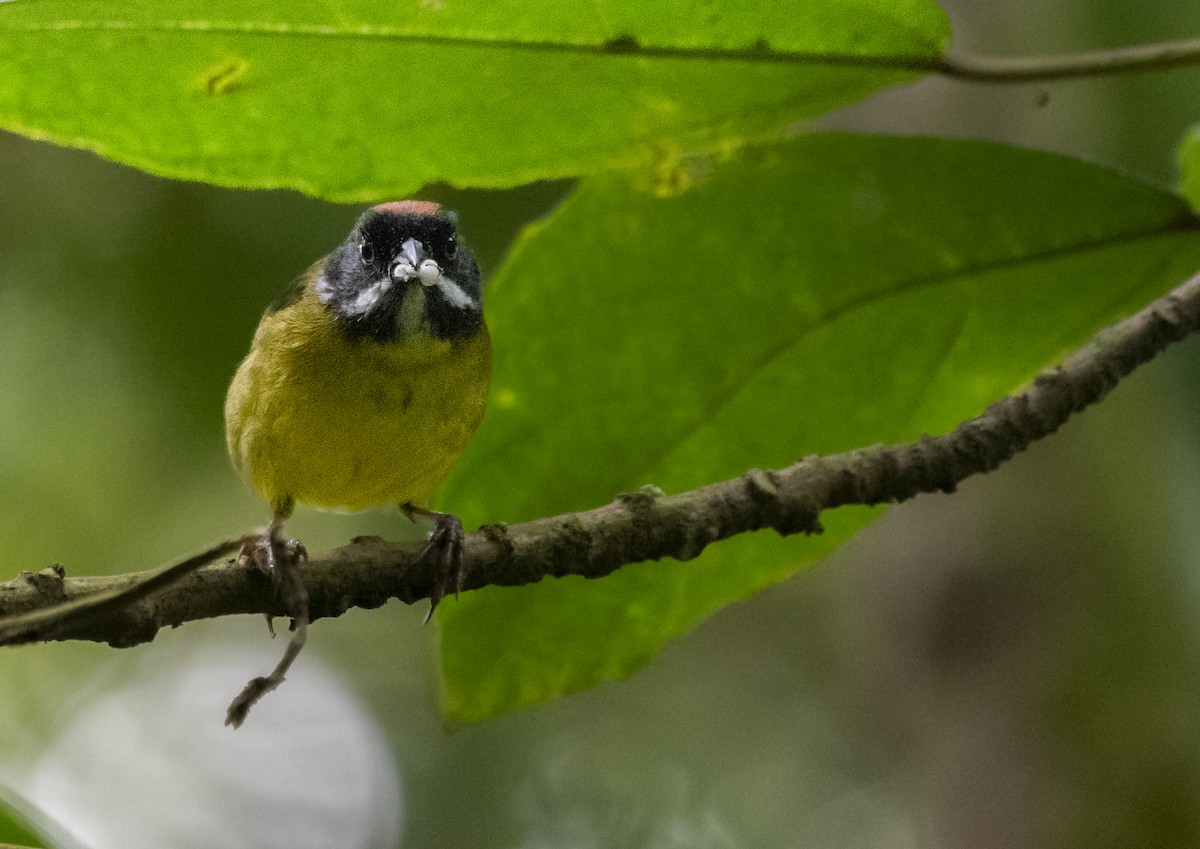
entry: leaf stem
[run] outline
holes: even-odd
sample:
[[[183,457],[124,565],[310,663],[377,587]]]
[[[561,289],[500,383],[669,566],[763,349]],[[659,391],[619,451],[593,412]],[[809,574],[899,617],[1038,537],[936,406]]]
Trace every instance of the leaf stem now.
[[[1172,42],[1163,42],[1105,50],[1055,56],[1033,57],[991,57],[966,54],[947,54],[932,69],[946,76],[970,81],[1007,83],[1056,80],[1102,76],[1120,73],[1164,70],[1200,64],[1200,37]]]

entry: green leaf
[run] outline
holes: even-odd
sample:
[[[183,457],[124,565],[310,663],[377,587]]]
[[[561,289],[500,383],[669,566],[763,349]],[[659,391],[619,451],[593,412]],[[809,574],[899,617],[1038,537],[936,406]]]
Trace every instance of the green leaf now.
[[[645,3],[635,0],[504,2],[493,0],[410,0],[399,5],[344,1],[304,6],[275,0],[251,4],[186,0],[116,6],[99,0],[0,3],[0,127],[84,148],[157,174],[245,187],[290,187],[330,198],[356,200],[405,195],[434,180],[465,186],[507,186],[612,168],[674,162],[683,151],[740,143],[865,96],[878,88],[916,78],[943,50],[949,35],[945,16],[932,0],[811,0],[789,3],[755,0],[724,8],[704,0]]]
[[[1192,204],[1193,208],[1200,208],[1200,127],[1194,127],[1185,138],[1178,151],[1178,161],[1181,177],[1179,189],[1182,195]]]
[[[645,482],[676,492],[761,467],[782,467],[801,457],[944,432],[1021,385],[1107,323],[1152,299],[1200,267],[1200,231],[1179,197],[1116,173],[1063,157],[974,142],[818,134],[775,146],[746,150],[726,162],[696,164],[693,187],[673,197],[656,196],[614,174],[587,180],[551,217],[526,232],[490,285],[488,315],[497,350],[492,404],[476,441],[444,494],[443,502],[472,522],[518,521],[595,506]],[[566,579],[510,590],[489,588],[442,607],[442,655],[449,711],[455,719],[474,720],[629,673],[655,654],[663,643],[729,602],[790,575],[850,535],[876,512],[858,508],[825,515],[829,531],[821,538],[781,540],[766,532],[717,545],[695,562],[640,564],[598,581]]]
[[[45,847],[48,845],[32,831],[25,819],[5,804],[3,797],[8,791],[0,785],[0,849],[6,849],[10,846],[31,847]]]

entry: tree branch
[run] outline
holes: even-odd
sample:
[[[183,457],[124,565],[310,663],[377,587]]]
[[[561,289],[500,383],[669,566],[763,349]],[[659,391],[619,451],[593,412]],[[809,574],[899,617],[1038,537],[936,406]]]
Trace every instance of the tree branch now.
[[[627,564],[670,557],[684,562],[699,555],[709,544],[741,533],[770,528],[783,535],[820,532],[819,512],[844,505],[900,502],[923,492],[952,492],[963,479],[990,471],[1062,425],[1071,415],[1100,400],[1125,376],[1170,345],[1200,328],[1200,273],[1142,311],[1102,331],[1059,366],[1041,373],[1026,390],[992,404],[984,413],[944,435],[895,446],[876,446],[829,456],[811,456],[780,471],[751,470],[733,479],[672,496],[647,487],[595,509],[510,526],[486,525],[466,537],[467,590],[490,585],[514,586],[567,575],[600,578]],[[230,562],[204,564],[237,549],[245,538],[224,542],[167,570],[106,577],[64,578],[56,566],[0,584],[0,616],[15,617],[0,620],[0,644],[75,639],[98,641],[121,647],[151,640],[159,629],[193,620],[239,613],[288,615],[271,579],[260,570]],[[421,549],[366,536],[309,561],[302,568],[312,620],[338,615],[353,607],[374,608],[395,597],[409,604],[430,596],[438,579],[432,563],[418,561]]]

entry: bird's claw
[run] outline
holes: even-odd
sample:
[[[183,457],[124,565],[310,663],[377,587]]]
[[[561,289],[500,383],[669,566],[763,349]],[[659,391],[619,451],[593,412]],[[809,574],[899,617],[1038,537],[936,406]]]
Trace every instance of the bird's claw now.
[[[237,557],[237,563],[241,566],[252,565],[275,578],[277,567],[281,558],[285,558],[289,563],[298,564],[306,562],[308,558],[307,549],[299,539],[284,540],[279,538],[273,538],[268,532],[259,536],[246,539]]]
[[[454,514],[437,513],[433,515],[435,523],[426,545],[418,558],[418,563],[433,559],[437,568],[437,576],[430,597],[431,606],[425,618],[427,623],[442,598],[452,590],[456,598],[462,590],[466,575],[464,551],[464,534],[461,522]]]
[[[308,560],[307,550],[301,541],[294,539],[284,540],[280,535],[280,525],[274,521],[267,531],[259,535],[246,538],[236,560],[241,567],[251,565],[270,576],[273,584],[273,602],[279,598],[281,591],[288,610],[296,610],[298,602],[294,576],[290,583],[286,581],[283,571],[302,564]],[[274,637],[273,615],[268,613],[266,617],[269,634]]]

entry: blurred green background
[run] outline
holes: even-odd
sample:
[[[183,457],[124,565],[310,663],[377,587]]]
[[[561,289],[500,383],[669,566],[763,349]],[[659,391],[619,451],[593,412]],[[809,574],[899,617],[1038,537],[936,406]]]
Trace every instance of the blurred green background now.
[[[317,623],[295,672],[236,735],[219,726],[224,706],[247,678],[270,668],[282,647],[254,617],[188,625],[128,652],[87,645],[34,646],[0,652],[0,782],[90,845],[529,847],[949,847],[1191,845],[1200,842],[1200,730],[1196,498],[1199,343],[1192,339],[1131,378],[1107,401],[993,475],[898,508],[817,569],[717,615],[630,680],[446,734],[438,714],[433,628],[419,625],[424,611],[397,604]],[[265,520],[265,510],[229,469],[222,440],[222,395],[262,309],[296,273],[340,241],[360,210],[284,193],[240,192],[162,181],[81,153],[0,134],[0,505],[1,578],[60,561],[72,575],[145,569]],[[822,127],[987,138],[1078,155],[1172,184],[1174,147],[1194,120],[1200,70],[1080,82],[994,87],[929,80],[830,116]],[[1043,54],[1200,34],[1200,9],[1164,0],[1130,3],[1059,0],[1038,4],[948,2],[958,51]],[[457,210],[487,275],[519,228],[551,208],[569,186],[544,184],[501,193],[431,188],[424,194]],[[364,532],[396,537],[408,531],[393,512],[342,516],[302,511],[288,529],[317,551]]]

